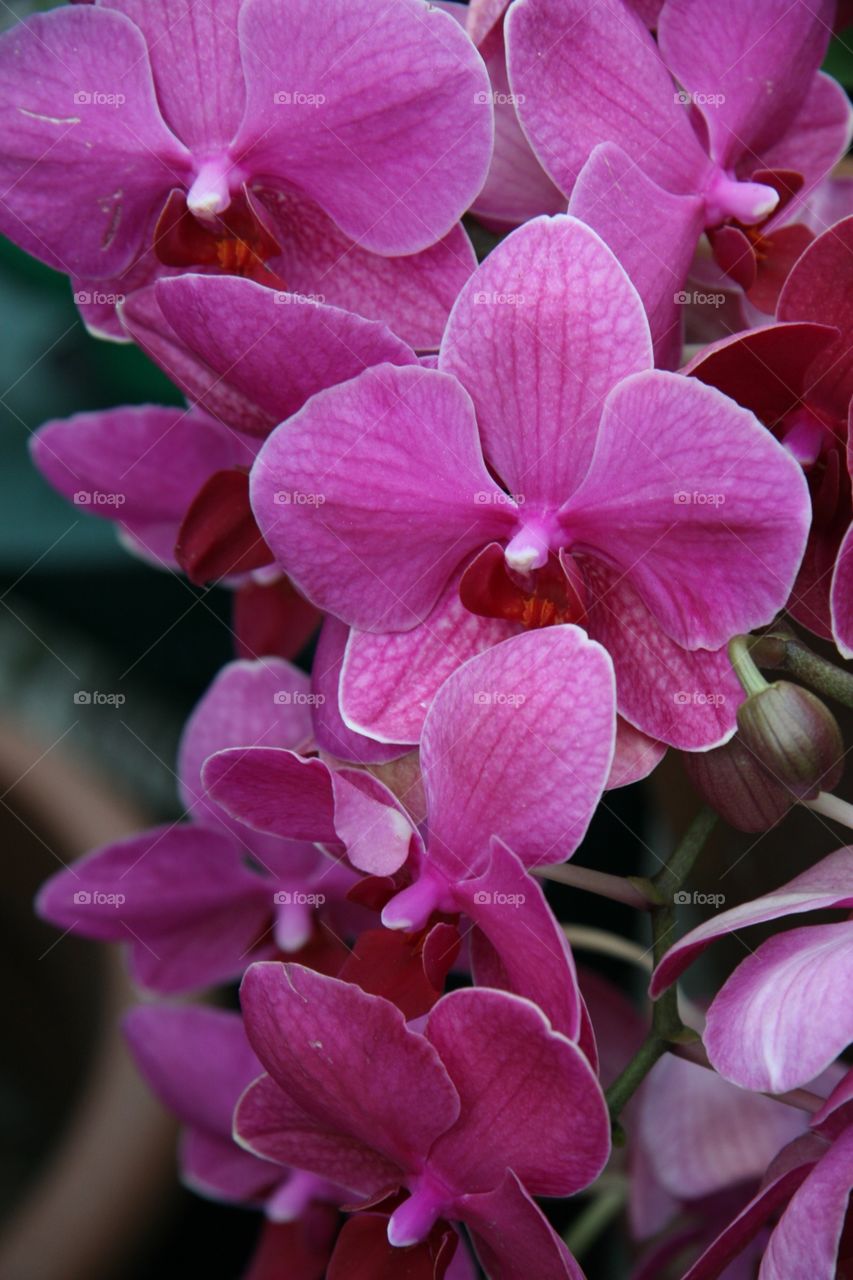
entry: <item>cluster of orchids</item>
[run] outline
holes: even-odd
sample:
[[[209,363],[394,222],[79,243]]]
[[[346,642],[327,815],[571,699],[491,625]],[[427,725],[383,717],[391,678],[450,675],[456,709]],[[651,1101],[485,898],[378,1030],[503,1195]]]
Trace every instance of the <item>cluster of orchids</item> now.
[[[842,734],[824,698],[853,706],[853,634],[853,182],[830,175],[851,141],[847,96],[819,67],[846,15],[827,0],[217,0],[98,0],[64,4],[17,24],[0,39],[0,230],[70,280],[83,322],[96,337],[136,343],[182,391],[184,407],[132,405],[47,423],[33,436],[34,465],[61,494],[114,523],[127,550],[198,585],[230,589],[235,651],[187,722],[176,766],[185,818],[96,850],[46,883],[37,910],[62,930],[126,945],[134,982],[156,996],[129,1013],[126,1034],[142,1074],[182,1122],[181,1176],[199,1194],[264,1213],[250,1280],[578,1280],[574,1244],[595,1226],[554,1201],[580,1193],[596,1214],[626,1185],[634,1278],[826,1280],[853,1274],[853,1068],[853,848],[841,848],[774,890],[684,930],[685,883],[717,816],[741,831],[766,832],[798,804],[841,818]],[[680,753],[706,805],[655,874],[628,878],[567,864],[608,792],[649,776],[668,751]],[[603,977],[581,972],[542,886],[549,877],[575,887],[579,922],[588,890],[636,908],[651,925],[649,998],[640,1009]],[[770,920],[781,923],[702,1005],[677,997],[677,979],[714,940]]]

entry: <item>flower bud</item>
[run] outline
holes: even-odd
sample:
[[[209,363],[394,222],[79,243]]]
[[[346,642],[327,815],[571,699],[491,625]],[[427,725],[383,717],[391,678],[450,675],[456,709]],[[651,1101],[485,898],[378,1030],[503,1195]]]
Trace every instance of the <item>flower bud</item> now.
[[[783,679],[748,697],[737,711],[739,736],[745,748],[753,753],[777,783],[800,801],[813,800],[820,791],[831,791],[837,785],[843,770],[844,745],[840,729],[832,713],[812,692]]]
[[[796,796],[776,781],[736,735],[727,744],[706,752],[685,753],[683,757],[686,773],[696,789],[729,825],[741,831],[755,833],[767,830],[776,824],[796,802]]]

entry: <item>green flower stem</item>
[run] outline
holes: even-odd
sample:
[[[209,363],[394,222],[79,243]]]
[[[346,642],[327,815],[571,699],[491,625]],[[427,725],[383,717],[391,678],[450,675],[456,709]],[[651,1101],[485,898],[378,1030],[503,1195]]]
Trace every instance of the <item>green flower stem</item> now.
[[[666,865],[650,881],[660,903],[651,909],[653,962],[658,963],[675,940],[676,918],[674,896],[689,874],[717,820],[716,812],[706,806],[696,816]],[[608,1089],[607,1098],[611,1119],[615,1123],[623,1108],[663,1053],[675,1045],[688,1043],[696,1039],[696,1033],[684,1025],[678,1011],[677,987],[673,984],[654,1005],[652,1027],[640,1050]]]
[[[853,674],[814,653],[795,636],[774,632],[763,636],[751,638],[749,642],[750,655],[758,665],[767,668],[782,668],[812,690],[848,707],[853,708]]]

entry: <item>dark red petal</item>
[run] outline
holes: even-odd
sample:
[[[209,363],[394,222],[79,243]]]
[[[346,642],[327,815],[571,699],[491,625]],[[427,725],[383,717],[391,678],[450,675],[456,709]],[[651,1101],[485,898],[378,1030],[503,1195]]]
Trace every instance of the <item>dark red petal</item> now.
[[[385,1214],[361,1213],[350,1219],[340,1233],[327,1273],[327,1280],[442,1280],[453,1258],[458,1242],[457,1233],[440,1220],[425,1242],[409,1248],[396,1248],[387,1241],[388,1218]]]
[[[708,238],[714,253],[714,257],[721,270],[747,292],[754,284],[757,272],[756,254],[753,244],[745,232],[738,227],[728,224],[708,232]]]
[[[276,656],[292,659],[304,648],[318,627],[322,617],[321,611],[304,599],[285,576],[270,583],[247,582],[235,592],[232,618],[237,657],[252,659],[264,656]]]
[[[760,238],[756,248],[757,269],[754,283],[746,288],[749,301],[759,309],[769,315],[775,314],[776,308],[781,290],[794,264],[815,237],[812,231],[803,224],[797,223],[777,230]]]
[[[547,565],[531,574],[529,584],[523,584],[508,570],[502,547],[494,542],[481,551],[467,567],[460,582],[460,599],[469,612],[482,616],[501,618],[531,629],[566,622],[583,623],[586,615],[582,577],[570,557],[550,556]]]
[[[243,1280],[279,1280],[285,1275],[291,1280],[323,1280],[329,1260],[338,1217],[338,1212],[330,1207],[317,1205],[312,1207],[300,1221],[280,1224],[266,1221],[258,1245]]]
[[[427,1014],[443,992],[444,980],[458,952],[459,938],[457,930],[448,924],[438,924],[428,934],[399,932],[382,928],[363,932],[338,975],[340,979],[354,983],[370,994],[382,996],[396,1005],[408,1020]],[[430,944],[429,968],[425,962],[424,949],[433,934],[437,935]]]
[[[175,548],[176,559],[191,581],[199,585],[269,565],[273,558],[257,526],[249,501],[249,474],[236,469],[218,471],[210,476],[193,501],[180,527]]]

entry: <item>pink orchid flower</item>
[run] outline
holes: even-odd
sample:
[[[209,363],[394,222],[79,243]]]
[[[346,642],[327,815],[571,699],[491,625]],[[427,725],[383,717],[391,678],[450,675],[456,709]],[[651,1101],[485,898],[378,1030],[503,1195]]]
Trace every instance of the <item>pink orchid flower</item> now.
[[[526,869],[566,860],[579,845],[595,809],[610,768],[614,734],[613,677],[607,654],[575,627],[559,626],[510,639],[463,664],[442,686],[428,714],[421,743],[420,765],[426,799],[426,818],[421,831],[403,805],[372,776],[351,770],[330,770],[324,764],[272,746],[220,751],[205,763],[202,780],[214,802],[243,823],[268,834],[345,847],[351,864],[371,876],[393,876],[405,866],[410,881],[386,902],[381,916],[385,926],[407,932],[424,930],[434,913],[468,916],[475,927],[470,947],[477,980],[503,986],[537,1000],[555,1026],[575,1040],[582,1032],[582,1009],[571,953],[537,883]],[[495,806],[495,795],[513,795],[512,806]]]
[[[682,1280],[712,1280],[732,1274],[728,1270],[756,1245],[756,1237],[768,1236],[757,1274],[760,1280],[785,1280],[806,1275],[818,1280],[839,1280],[849,1274],[853,1255],[853,1223],[849,1203],[853,1182],[853,1127],[848,1123],[832,1136],[829,1116],[830,1135],[817,1132],[794,1140],[771,1164],[756,1195],[713,1242],[687,1272]],[[754,1260],[749,1274],[756,1274]]]
[[[485,69],[468,37],[445,13],[414,0],[385,5],[378,0],[225,0],[214,8],[197,0],[115,0],[52,10],[17,25],[0,39],[0,108],[8,141],[0,165],[0,230],[35,256],[75,278],[82,309],[96,329],[120,335],[114,304],[162,272],[192,267],[253,277],[278,289],[310,294],[391,323],[418,343],[435,344],[455,294],[474,266],[473,251],[457,221],[484,183],[492,145],[492,112]]]
[[[59,927],[99,941],[118,941],[130,945],[132,977],[146,988],[166,993],[199,989],[239,977],[253,959],[299,950],[313,939],[317,919],[346,910],[345,895],[356,876],[307,842],[263,836],[237,823],[206,794],[201,784],[201,763],[214,751],[237,744],[267,743],[284,748],[308,747],[311,737],[309,678],[286,662],[272,658],[257,663],[235,662],[223,669],[190,718],[181,741],[178,768],[180,794],[190,820],[153,829],[101,848],[48,880],[38,897],[39,914]]]
[[[273,1222],[297,1221],[315,1200],[340,1203],[340,1193],[330,1184],[309,1174],[284,1171],[256,1158],[235,1144],[232,1135],[232,1114],[243,1091],[264,1072],[247,1039],[238,1013],[204,1007],[152,1005],[133,1008],[122,1024],[138,1068],[154,1092],[183,1125],[179,1155],[183,1183],[203,1196],[228,1202],[262,1207]]]
[[[514,995],[482,988],[457,991],[443,997],[428,1015],[422,1035],[408,1029],[399,1011],[387,1001],[301,967],[268,963],[251,966],[240,991],[246,1030],[254,1050],[268,1072],[243,1095],[234,1120],[237,1140],[256,1154],[336,1180],[356,1196],[373,1203],[402,1187],[410,1194],[389,1217],[388,1240],[395,1249],[424,1241],[439,1221],[462,1222],[470,1231],[483,1267],[492,1277],[537,1276],[537,1280],[580,1279],[581,1271],[530,1197],[573,1194],[599,1175],[610,1150],[609,1120],[600,1087],[582,1051],[552,1028],[535,1005]]]
[[[733,973],[710,1004],[703,1040],[713,1066],[725,1078],[745,1089],[782,1092],[811,1082],[853,1042],[853,921],[843,923],[810,925],[779,933],[762,943]],[[692,930],[668,951],[653,974],[650,993],[656,999],[710,943],[732,932],[754,924],[828,908],[853,908],[853,848],[839,849],[777,890],[719,914]]]
[[[659,363],[678,364],[684,284],[701,234],[706,230],[721,265],[743,275],[752,234],[784,201],[818,183],[844,153],[849,142],[851,111],[841,87],[818,71],[833,26],[834,0],[767,0],[756,8],[734,0],[666,0],[657,21],[657,44],[639,18],[620,0],[516,0],[506,22],[510,81],[523,127],[543,167],[570,200],[570,211],[594,227],[614,250],[640,292],[649,315]]]
[[[449,617],[451,590],[461,598],[470,634],[514,623],[533,628],[556,622],[580,622],[614,657],[619,713],[650,738],[688,749],[702,749],[730,737],[740,692],[722,647],[733,634],[769,622],[788,599],[806,542],[808,494],[800,469],[753,416],[698,381],[653,369],[648,322],[628,276],[598,236],[572,217],[537,219],[514,232],[486,259],[458,298],[441,346],[438,369],[378,367],[317,396],[270,435],[252,468],[251,499],[261,532],[280,564],[310,601],[378,638],[370,678],[385,691],[384,648],[400,646],[387,674],[396,682],[408,663],[417,674],[421,647],[452,647],[459,637]],[[419,700],[418,676],[395,696]],[[350,693],[344,688],[343,709],[355,729]]]
[[[82,414],[42,426],[32,441],[33,460],[47,480],[84,511],[115,522],[131,548],[153,563],[184,568],[195,583],[229,578],[235,588],[235,624],[239,656],[296,655],[316,628],[320,617],[275,569],[249,505],[248,472],[264,435],[318,391],[378,363],[416,364],[414,352],[384,326],[333,307],[276,294],[249,280],[187,274],[138,293],[124,308],[128,325],[139,343],[193,401],[190,409],[138,406]]]

